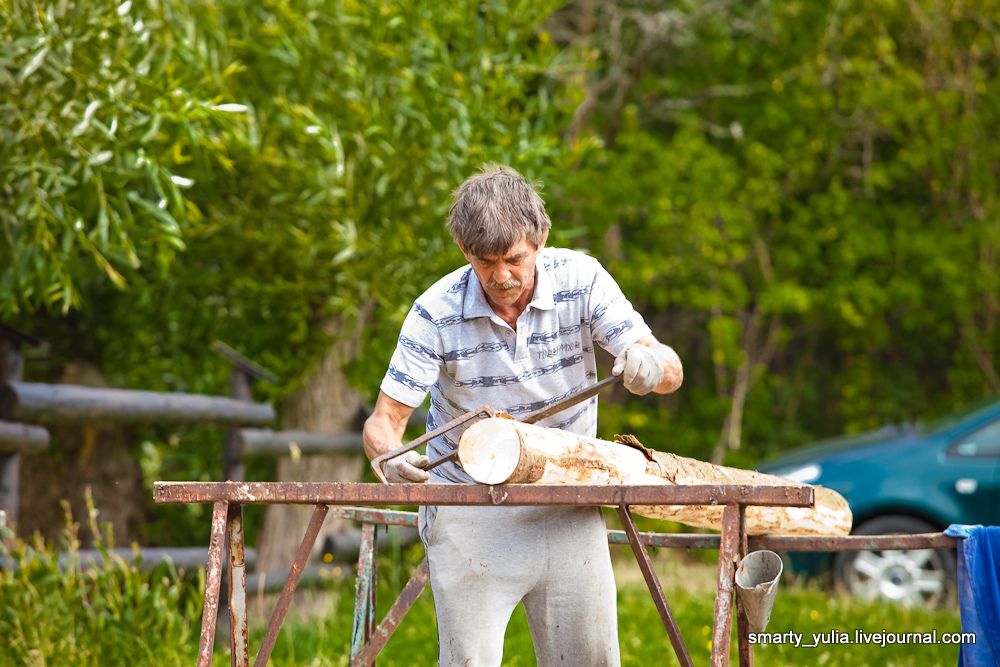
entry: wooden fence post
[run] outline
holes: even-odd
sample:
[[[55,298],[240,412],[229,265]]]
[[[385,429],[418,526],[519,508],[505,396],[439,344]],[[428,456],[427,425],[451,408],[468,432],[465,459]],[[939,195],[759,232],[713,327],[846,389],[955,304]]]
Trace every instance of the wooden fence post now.
[[[211,346],[212,350],[232,363],[231,384],[231,397],[239,401],[252,402],[251,379],[256,378],[272,383],[277,383],[279,378],[221,341],[215,340]],[[239,425],[234,424],[228,429],[225,444],[223,462],[223,479],[227,481],[242,481],[245,473],[244,454],[244,442],[241,436]]]
[[[0,454],[0,509],[6,512],[8,521],[15,524],[18,518],[20,453],[15,453]],[[23,379],[23,358],[20,342],[16,341],[11,337],[0,335],[0,386]]]
[[[240,436],[240,426],[234,424],[228,428],[225,442],[223,466],[223,481],[243,481],[245,474],[245,469],[242,440]],[[231,375],[231,397],[235,399],[250,402],[252,401],[252,395],[249,375],[238,366],[234,365]]]

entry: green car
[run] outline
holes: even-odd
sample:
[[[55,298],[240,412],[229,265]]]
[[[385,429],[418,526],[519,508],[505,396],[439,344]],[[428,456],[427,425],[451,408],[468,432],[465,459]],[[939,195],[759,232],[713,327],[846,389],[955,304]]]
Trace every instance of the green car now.
[[[937,532],[953,523],[1000,525],[1000,402],[993,402],[923,426],[893,426],[856,436],[838,438],[798,449],[762,465],[761,471],[802,482],[822,485],[841,493],[849,502],[854,518],[853,535]],[[866,599],[884,598],[910,605],[938,605],[949,599],[954,591],[956,563],[955,554],[947,550],[817,553],[789,554],[791,570],[810,576],[831,573],[834,584]]]

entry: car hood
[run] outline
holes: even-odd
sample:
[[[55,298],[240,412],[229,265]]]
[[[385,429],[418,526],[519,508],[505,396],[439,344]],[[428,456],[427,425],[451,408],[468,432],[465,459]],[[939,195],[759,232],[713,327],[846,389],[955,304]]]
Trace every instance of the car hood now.
[[[821,462],[837,456],[856,453],[895,441],[909,441],[920,432],[912,424],[887,426],[864,433],[833,438],[795,449],[763,463],[758,470],[765,472],[786,469],[805,464]]]

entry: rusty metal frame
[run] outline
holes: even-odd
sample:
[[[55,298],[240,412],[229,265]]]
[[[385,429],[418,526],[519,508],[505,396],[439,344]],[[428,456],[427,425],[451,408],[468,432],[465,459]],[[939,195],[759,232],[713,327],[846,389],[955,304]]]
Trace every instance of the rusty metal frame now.
[[[715,603],[711,658],[710,663],[713,667],[723,667],[729,664],[731,633],[733,591],[735,584],[735,572],[738,559],[739,544],[741,536],[744,531],[738,504],[730,504],[725,507],[723,516],[717,575],[717,590]]]
[[[235,667],[247,664],[249,659],[248,620],[246,601],[246,581],[245,550],[242,505],[232,504],[228,506],[226,531],[228,559],[228,603],[230,618],[231,666]]]
[[[621,505],[617,508],[619,517],[624,527],[630,545],[661,618],[681,667],[693,667],[693,663],[679,628],[668,603],[645,546],[640,541],[635,524],[627,505]]]
[[[381,623],[369,632],[368,642],[354,652],[353,647],[350,664],[353,667],[375,665],[375,659],[385,646],[392,634],[423,591],[429,581],[429,567],[425,558],[415,571],[404,587]],[[356,615],[355,622],[359,620]]]
[[[243,557],[242,504],[312,504],[315,508],[282,593],[275,605],[254,665],[260,667],[267,664],[302,571],[331,505],[333,514],[363,523],[350,654],[350,667],[374,665],[376,658],[429,581],[427,560],[421,562],[380,624],[376,625],[376,533],[378,525],[416,526],[416,513],[346,505],[600,505],[616,507],[625,531],[607,531],[610,544],[630,544],[681,666],[693,664],[645,547],[719,549],[719,557],[711,658],[712,667],[730,664],[731,625],[736,616],[740,667],[752,667],[753,657],[746,620],[738,601],[734,609],[735,568],[749,549],[766,548],[789,551],[816,551],[954,548],[957,539],[942,534],[830,537],[748,537],[744,510],[751,505],[805,507],[814,504],[813,488],[805,487],[762,487],[727,485],[609,487],[603,486],[370,484],[348,483],[206,483],[156,482],[153,495],[157,503],[214,503],[198,664],[207,667],[211,662],[222,577],[223,544],[229,555],[228,579],[233,667],[249,667]],[[720,535],[638,533],[630,512],[629,505],[724,505],[723,523]]]
[[[736,504],[762,506],[811,507],[814,501],[814,488],[799,486],[708,485],[635,485],[623,486],[511,484],[490,485],[470,484],[402,484],[295,482],[154,482],[154,502],[164,504],[229,502],[241,504],[404,505],[557,505],[580,506],[659,505],[723,505]]]
[[[377,525],[370,523],[363,524],[359,556],[351,647],[352,664],[359,662],[356,657],[360,650],[369,643],[373,635],[375,627],[376,594],[377,584]]]
[[[277,602],[269,620],[261,648],[254,663],[254,667],[261,667],[267,663],[276,641],[278,633],[286,615],[299,580],[329,509],[325,504],[316,504],[305,533],[294,560],[283,590]],[[238,667],[248,667],[245,662]]]
[[[737,632],[739,655],[739,665],[747,667],[754,667],[754,658],[752,648],[749,642],[749,634],[750,630],[749,621],[740,598],[736,595],[737,625]],[[739,531],[737,549],[737,565],[749,552],[745,518],[746,506],[740,505],[738,509],[739,515],[738,519],[739,525]]]
[[[214,502],[206,574],[206,587],[202,621],[202,630],[200,638],[198,658],[198,667],[209,667],[214,646],[216,625],[219,607],[219,598],[222,580],[222,561],[226,522],[229,504],[225,501]]]

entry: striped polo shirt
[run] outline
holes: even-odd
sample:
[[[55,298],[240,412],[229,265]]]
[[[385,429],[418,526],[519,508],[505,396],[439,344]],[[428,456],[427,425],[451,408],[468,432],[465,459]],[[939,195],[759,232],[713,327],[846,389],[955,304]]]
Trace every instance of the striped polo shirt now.
[[[517,321],[516,331],[494,313],[471,266],[467,265],[444,276],[418,298],[405,319],[381,389],[389,397],[413,407],[420,406],[430,391],[431,403],[426,427],[429,431],[482,404],[509,412],[515,419],[542,408],[597,381],[594,342],[615,356],[628,346],[652,333],[607,271],[593,258],[569,249],[543,248],[538,255],[533,298]],[[597,403],[596,396],[538,423],[588,436],[596,435]],[[427,454],[432,460],[456,449],[461,432],[458,428],[428,443]],[[444,464],[431,471],[434,482],[473,482],[456,461]]]

